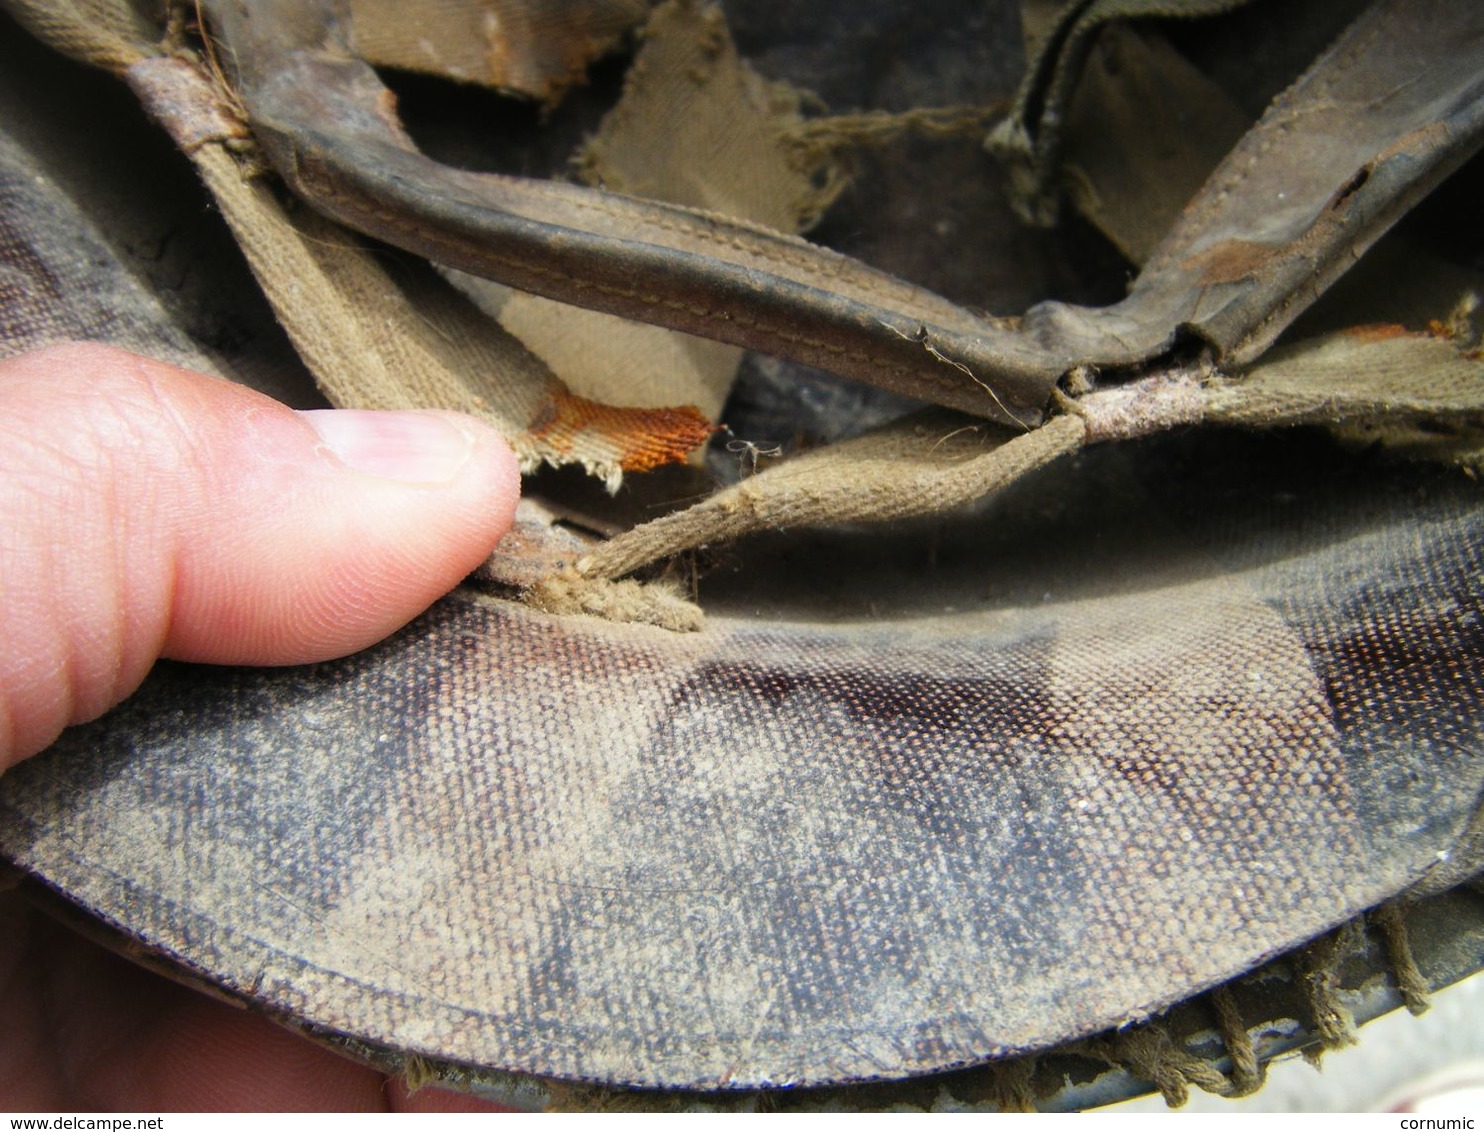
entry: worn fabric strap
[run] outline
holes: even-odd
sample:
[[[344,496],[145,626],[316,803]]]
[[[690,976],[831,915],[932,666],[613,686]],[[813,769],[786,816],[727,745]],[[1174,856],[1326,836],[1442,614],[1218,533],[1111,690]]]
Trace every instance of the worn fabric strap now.
[[[153,53],[160,38],[160,27],[127,0],[6,0],[5,8],[37,38],[76,60],[117,72]]]
[[[681,552],[763,530],[841,523],[878,522],[951,510],[1000,490],[1086,443],[1130,440],[1202,421],[1265,428],[1323,424],[1342,435],[1396,443],[1416,454],[1473,464],[1484,454],[1484,361],[1445,337],[1387,326],[1353,329],[1275,350],[1244,374],[1223,378],[1201,371],[1174,371],[1065,402],[1071,412],[1024,436],[953,414],[930,411],[771,468],[690,507],[644,524],[610,540],[577,562],[580,573],[597,578],[616,577]]]
[[[1085,427],[1078,417],[1060,417],[1027,434],[1016,434],[1001,428],[939,411],[916,415],[865,436],[797,458],[717,493],[701,503],[658,519],[611,539],[578,563],[578,572],[591,577],[614,577],[696,546],[726,541],[755,531],[832,523],[877,522],[944,511],[985,496],[1081,445]]]

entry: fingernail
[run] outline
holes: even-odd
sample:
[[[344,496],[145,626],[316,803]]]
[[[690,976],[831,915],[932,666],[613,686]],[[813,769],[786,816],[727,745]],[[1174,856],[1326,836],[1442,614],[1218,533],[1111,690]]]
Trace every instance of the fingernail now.
[[[299,414],[316,432],[324,443],[344,464],[360,472],[397,481],[432,485],[450,482],[470,457],[475,437],[448,417],[438,413],[348,410],[304,410]]]

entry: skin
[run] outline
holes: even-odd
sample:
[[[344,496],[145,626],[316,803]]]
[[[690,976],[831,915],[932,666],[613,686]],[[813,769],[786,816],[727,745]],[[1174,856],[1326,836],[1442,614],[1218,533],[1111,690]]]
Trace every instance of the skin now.
[[[409,621],[480,563],[511,524],[520,484],[514,458],[498,435],[478,422],[455,414],[296,413],[254,392],[103,346],[77,344],[0,361],[0,609],[7,644],[0,652],[0,771],[48,746],[64,727],[95,718],[133,692],[157,658],[272,666],[330,659],[368,646]],[[34,909],[0,873],[0,1110],[486,1109],[490,1106],[444,1090],[425,1089],[409,1097],[404,1084],[340,1057],[254,1014],[167,981],[95,945]]]

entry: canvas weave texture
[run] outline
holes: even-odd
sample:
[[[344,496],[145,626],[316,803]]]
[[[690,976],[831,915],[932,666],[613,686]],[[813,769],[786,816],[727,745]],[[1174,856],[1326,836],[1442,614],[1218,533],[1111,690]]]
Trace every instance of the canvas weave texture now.
[[[1368,921],[1409,1006],[1428,992],[1393,900],[1455,891],[1484,868],[1484,581],[1482,257],[1458,227],[1458,184],[1476,184],[1484,120],[1477,7],[1379,0],[1283,73],[1260,52],[1247,88],[1196,19],[1239,19],[1237,0],[1079,3],[1035,24],[1042,54],[1023,65],[1018,5],[858,0],[855,26],[901,48],[883,69],[837,26],[763,2],[441,0],[423,72],[491,88],[441,95],[518,120],[501,90],[540,100],[541,130],[591,114],[579,164],[544,178],[435,160],[443,105],[389,72],[416,46],[385,3],[300,4],[292,21],[216,0],[158,22],[121,0],[5,1],[32,34],[96,69],[71,97],[32,98],[51,59],[37,44],[0,72],[0,352],[91,338],[259,386],[296,404],[460,409],[499,427],[530,472],[516,530],[480,572],[391,639],[340,662],[271,672],[160,664],[135,697],[0,780],[0,856],[134,947],[286,1023],[420,1081],[445,1075],[578,1104],[580,1085],[718,1092],[863,1085],[1000,1062],[995,1104],[1034,1106],[1032,1057],[1055,1050],[1142,1073],[1176,1103],[1191,1083],[1230,1094],[1258,1087],[1263,1014],[1230,981],[1287,952],[1312,1034],[1335,1043],[1351,1033],[1336,973]],[[462,113],[460,144],[519,169],[547,144]],[[1225,1052],[1178,1050],[1148,1016],[1199,1000]],[[1202,141],[1181,149],[1181,100],[1201,101]],[[630,55],[605,92],[590,62],[611,49]],[[1012,208],[1067,226],[1023,227]]]

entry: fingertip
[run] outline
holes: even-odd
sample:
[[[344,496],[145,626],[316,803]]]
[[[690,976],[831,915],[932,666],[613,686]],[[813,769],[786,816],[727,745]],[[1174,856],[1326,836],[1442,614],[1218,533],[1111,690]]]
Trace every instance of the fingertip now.
[[[94,718],[134,689],[158,656],[216,663],[288,664],[330,659],[370,645],[409,621],[484,561],[513,521],[520,476],[510,448],[494,430],[472,418],[446,413],[328,413],[309,419],[249,389],[101,346],[82,343],[0,361],[0,484],[0,524],[9,534],[0,549],[0,615],[7,620],[8,648],[0,658],[0,766],[48,745],[64,726]]]
[[[181,551],[182,577],[165,654],[174,658],[222,663],[289,664],[328,659],[364,648],[405,624],[482,563],[512,524],[519,493],[519,474],[513,454],[498,433],[475,419],[450,412],[337,411],[291,414],[307,448],[243,478],[227,493],[215,538]],[[258,430],[290,426],[278,419],[258,422]],[[294,444],[274,445],[281,458]]]

